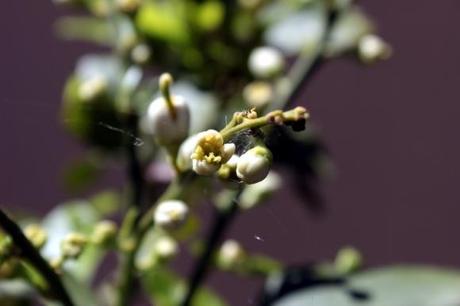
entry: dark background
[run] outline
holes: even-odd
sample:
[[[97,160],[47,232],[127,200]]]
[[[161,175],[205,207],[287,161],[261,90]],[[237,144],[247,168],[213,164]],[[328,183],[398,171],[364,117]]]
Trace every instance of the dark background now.
[[[299,101],[311,110],[313,120],[332,154],[336,170],[336,176],[323,187],[329,213],[319,219],[304,212],[300,202],[287,191],[277,195],[272,203],[242,215],[234,225],[229,237],[238,237],[251,251],[268,253],[291,264],[332,257],[342,245],[354,245],[362,251],[369,265],[405,262],[419,262],[460,267],[459,220],[460,145],[458,136],[460,109],[459,99],[460,79],[460,2],[456,0],[423,1],[409,0],[361,1],[362,6],[376,19],[382,35],[394,45],[395,53],[391,60],[370,68],[364,68],[349,60],[334,61],[324,68]],[[62,187],[60,180],[65,163],[79,156],[82,147],[65,133],[57,119],[62,87],[78,56],[94,49],[90,46],[60,41],[53,35],[52,24],[63,10],[53,6],[51,1],[17,0],[2,6],[0,13],[0,205],[42,213],[69,197]],[[215,273],[210,280],[235,305],[250,304],[259,282],[242,282],[230,276]],[[105,179],[104,185],[111,183],[119,185],[119,174]]]

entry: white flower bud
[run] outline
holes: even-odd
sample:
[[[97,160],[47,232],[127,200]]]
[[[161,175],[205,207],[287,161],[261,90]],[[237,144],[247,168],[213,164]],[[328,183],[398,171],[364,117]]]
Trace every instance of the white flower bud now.
[[[391,54],[391,47],[384,41],[378,36],[373,34],[369,34],[361,38],[359,42],[358,51],[359,56],[361,60],[365,63],[372,63],[379,60],[387,59]]]
[[[87,243],[87,240],[85,236],[79,233],[69,233],[63,240],[61,243],[61,249],[63,257],[67,258],[71,258],[75,259],[79,257],[83,251]]]
[[[249,84],[244,88],[243,93],[243,97],[244,99],[250,107],[254,107],[260,109],[266,106],[270,103],[273,98],[274,93],[272,87],[269,83],[261,81],[257,81]]]
[[[190,121],[190,115],[189,108],[185,100],[180,96],[171,96],[175,114],[173,117],[172,115],[165,98],[161,97],[156,98],[148,107],[146,120],[151,132],[157,140],[159,144],[164,145],[179,144],[188,136]]]
[[[267,148],[260,146],[256,146],[240,156],[237,166],[236,172],[238,177],[246,184],[253,184],[262,181],[268,174],[270,170],[272,158],[272,154]]]
[[[78,89],[78,94],[79,98],[83,101],[92,101],[98,97],[105,93],[108,87],[108,83],[107,79],[103,76],[99,75],[96,75],[92,77],[81,82]]]
[[[270,78],[275,76],[279,74],[284,70],[285,62],[281,52],[271,47],[259,47],[252,51],[249,57],[248,66],[250,71],[254,76],[262,78]]]
[[[221,165],[227,162],[231,158],[235,151],[235,145],[231,143],[224,144],[222,135],[217,130],[208,130],[197,134],[196,143],[195,149],[191,155],[193,169],[197,174],[204,175],[211,175],[218,171]]]
[[[151,57],[152,54],[151,49],[148,45],[144,44],[137,44],[131,51],[131,59],[136,63],[141,65],[146,63],[147,62],[148,62]]]
[[[222,245],[219,251],[218,256],[218,263],[221,268],[226,270],[230,269],[239,263],[244,258],[245,254],[244,250],[238,242],[234,240],[226,240]]]
[[[161,236],[156,242],[155,240],[154,249],[155,255],[162,259],[167,259],[172,257],[177,254],[178,250],[178,244],[175,240],[170,237],[166,236]]]
[[[187,138],[181,145],[178,152],[176,164],[181,171],[185,171],[191,169],[192,167],[192,159],[191,157],[196,148],[196,147],[201,136],[200,133],[198,133]]]
[[[248,186],[244,190],[241,195],[239,204],[240,208],[245,209],[249,209],[253,208],[258,204],[264,200],[274,192],[280,188],[281,184],[281,178],[277,173],[272,170],[269,173],[266,178],[259,182]]]
[[[184,223],[188,215],[189,210],[187,206],[183,201],[177,200],[169,200],[160,203],[155,210],[154,215],[154,220],[155,224],[166,229],[175,229]]]

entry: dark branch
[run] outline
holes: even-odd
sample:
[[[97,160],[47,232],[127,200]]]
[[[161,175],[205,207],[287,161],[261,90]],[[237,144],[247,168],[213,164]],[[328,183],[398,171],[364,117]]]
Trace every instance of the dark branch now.
[[[36,270],[40,273],[47,282],[50,290],[56,298],[60,300],[64,306],[75,306],[61,281],[61,280],[48,263],[40,254],[38,251],[25,236],[19,226],[12,220],[0,209],[0,225],[3,229],[12,239],[16,247],[18,247],[22,256],[33,265]]]

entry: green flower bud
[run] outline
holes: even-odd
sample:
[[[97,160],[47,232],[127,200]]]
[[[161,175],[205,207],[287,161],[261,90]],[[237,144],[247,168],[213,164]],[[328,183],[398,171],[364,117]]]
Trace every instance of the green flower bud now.
[[[348,274],[355,271],[361,267],[363,262],[362,256],[359,251],[354,248],[350,247],[346,247],[339,250],[335,260],[335,267],[336,271],[340,274]]]
[[[84,249],[87,243],[87,238],[83,235],[79,233],[69,233],[64,239],[61,243],[61,250],[63,257],[68,258],[76,259],[80,256]]]
[[[25,235],[37,249],[39,249],[44,246],[47,240],[48,236],[46,231],[38,224],[30,224],[24,229],[24,233]]]
[[[95,226],[92,237],[92,242],[98,245],[106,245],[113,241],[116,235],[117,231],[117,226],[115,222],[107,220],[105,220],[100,222]]]

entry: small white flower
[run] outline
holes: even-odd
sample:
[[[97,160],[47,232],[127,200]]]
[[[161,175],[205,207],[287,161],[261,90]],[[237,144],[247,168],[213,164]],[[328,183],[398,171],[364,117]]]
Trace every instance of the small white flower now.
[[[108,83],[107,79],[103,76],[100,75],[96,75],[92,77],[81,82],[78,89],[78,94],[79,98],[83,101],[92,101],[103,94],[108,89]]]
[[[226,269],[230,269],[240,262],[244,258],[245,254],[244,250],[238,242],[234,240],[226,240],[222,245],[219,251],[218,258],[218,262],[221,268]]]
[[[254,76],[262,78],[269,78],[278,75],[284,69],[285,63],[284,59],[281,52],[271,47],[259,47],[252,51],[249,57],[248,65],[249,69]]]
[[[270,170],[272,158],[272,154],[267,148],[260,146],[256,146],[240,156],[237,166],[236,172],[238,177],[246,184],[253,184],[262,181],[268,174]]]
[[[362,61],[366,63],[372,63],[378,60],[387,59],[391,54],[391,47],[382,39],[378,36],[373,34],[369,34],[361,38],[359,42],[358,50],[359,56]]]
[[[148,107],[146,121],[151,133],[152,133],[158,142],[163,145],[168,145],[181,143],[188,135],[190,122],[190,115],[188,106],[185,100],[180,96],[172,96],[172,101],[175,112],[175,119],[171,114],[165,98],[161,97],[156,98]]]
[[[160,203],[155,210],[154,215],[154,220],[155,224],[166,229],[174,229],[178,227],[184,223],[188,215],[189,210],[187,206],[183,201],[177,200],[169,200]]]
[[[191,155],[193,169],[197,174],[204,175],[212,175],[219,169],[221,165],[227,162],[231,158],[235,151],[235,145],[232,143],[224,143],[222,135],[217,130],[208,130],[198,134],[196,139],[193,140],[196,144],[192,154]],[[192,142],[191,140],[190,147],[183,149],[185,150],[191,148]]]

